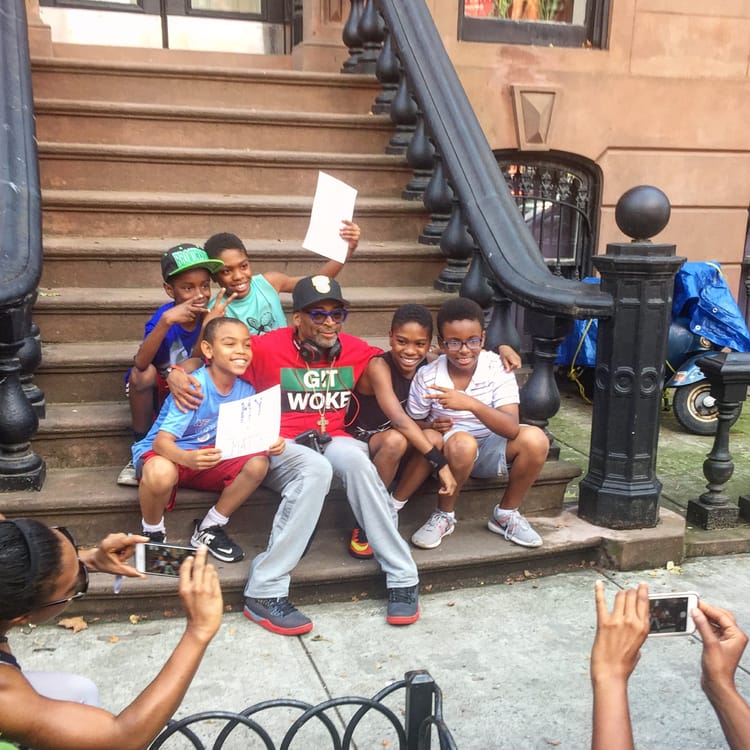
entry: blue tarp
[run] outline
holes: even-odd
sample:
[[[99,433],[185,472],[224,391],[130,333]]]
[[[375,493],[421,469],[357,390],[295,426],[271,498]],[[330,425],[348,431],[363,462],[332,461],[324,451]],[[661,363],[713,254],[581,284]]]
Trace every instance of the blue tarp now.
[[[672,318],[684,317],[689,319],[690,330],[697,335],[703,336],[720,347],[728,347],[734,351],[745,352],[750,351],[750,335],[743,315],[729,289],[718,263],[706,262],[691,262],[684,264],[676,276],[674,288]]]
[[[691,262],[683,265],[677,273],[674,287],[672,319],[680,317],[689,319],[689,328],[696,334],[705,337],[718,346],[742,352],[750,352],[750,334],[743,315],[731,293],[718,263],[708,262]],[[595,365],[596,351],[597,321],[575,320],[573,330],[560,345],[556,364],[592,367]],[[600,283],[598,278],[585,278],[586,283]]]

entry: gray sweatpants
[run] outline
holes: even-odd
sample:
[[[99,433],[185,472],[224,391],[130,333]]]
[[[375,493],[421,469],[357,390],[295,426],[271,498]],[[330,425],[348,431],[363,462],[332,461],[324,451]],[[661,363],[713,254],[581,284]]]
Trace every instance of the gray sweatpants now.
[[[244,592],[244,596],[256,598],[274,598],[288,595],[291,572],[301,558],[315,527],[332,480],[331,464],[321,454],[287,439],[284,452],[278,456],[269,456],[269,470],[262,484],[280,494],[281,501],[274,518],[267,548],[253,560]]]
[[[418,584],[418,572],[407,543],[400,535],[393,518],[388,491],[382,482],[370,458],[367,444],[352,437],[334,437],[325,449],[325,457],[331,464],[334,474],[341,479],[346,490],[348,500],[358,524],[364,529],[376,559],[385,573],[387,588],[409,587]]]

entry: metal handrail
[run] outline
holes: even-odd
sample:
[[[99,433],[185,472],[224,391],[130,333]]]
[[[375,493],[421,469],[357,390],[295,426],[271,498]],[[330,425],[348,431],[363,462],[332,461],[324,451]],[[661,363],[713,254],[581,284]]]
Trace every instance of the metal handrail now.
[[[506,186],[495,159],[424,0],[375,0],[389,30],[412,92],[418,103],[432,139],[440,153],[454,191],[461,205],[462,215],[484,258],[487,268],[510,299],[530,309],[543,313],[573,318],[610,317],[614,305],[611,295],[587,284],[555,276],[550,273]]]

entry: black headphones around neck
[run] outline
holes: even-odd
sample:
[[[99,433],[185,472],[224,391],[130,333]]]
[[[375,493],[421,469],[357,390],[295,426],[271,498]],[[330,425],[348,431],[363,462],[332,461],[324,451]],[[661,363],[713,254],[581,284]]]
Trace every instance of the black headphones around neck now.
[[[293,341],[303,361],[308,364],[317,364],[321,362],[333,363],[341,354],[341,344],[338,338],[331,348],[325,349],[320,347],[314,342],[308,339],[299,340],[295,332],[293,335]]]

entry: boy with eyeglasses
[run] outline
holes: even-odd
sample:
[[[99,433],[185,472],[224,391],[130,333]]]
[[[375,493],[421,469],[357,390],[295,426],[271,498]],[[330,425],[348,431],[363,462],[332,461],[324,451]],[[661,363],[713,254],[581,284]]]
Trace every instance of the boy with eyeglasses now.
[[[453,494],[439,495],[437,508],[424,525],[412,535],[412,544],[423,549],[433,549],[456,528],[455,509],[458,495],[467,478],[489,478],[508,475],[507,486],[488,523],[489,530],[517,544],[528,547],[539,547],[543,541],[518,510],[525,495],[537,478],[547,457],[549,442],[543,431],[533,426],[519,424],[519,394],[515,376],[505,370],[499,355],[483,349],[485,339],[483,311],[474,301],[457,297],[444,302],[437,314],[438,340],[442,354],[434,362],[418,370],[413,378],[406,411],[426,428],[442,434],[444,455],[456,480],[457,488]]]

